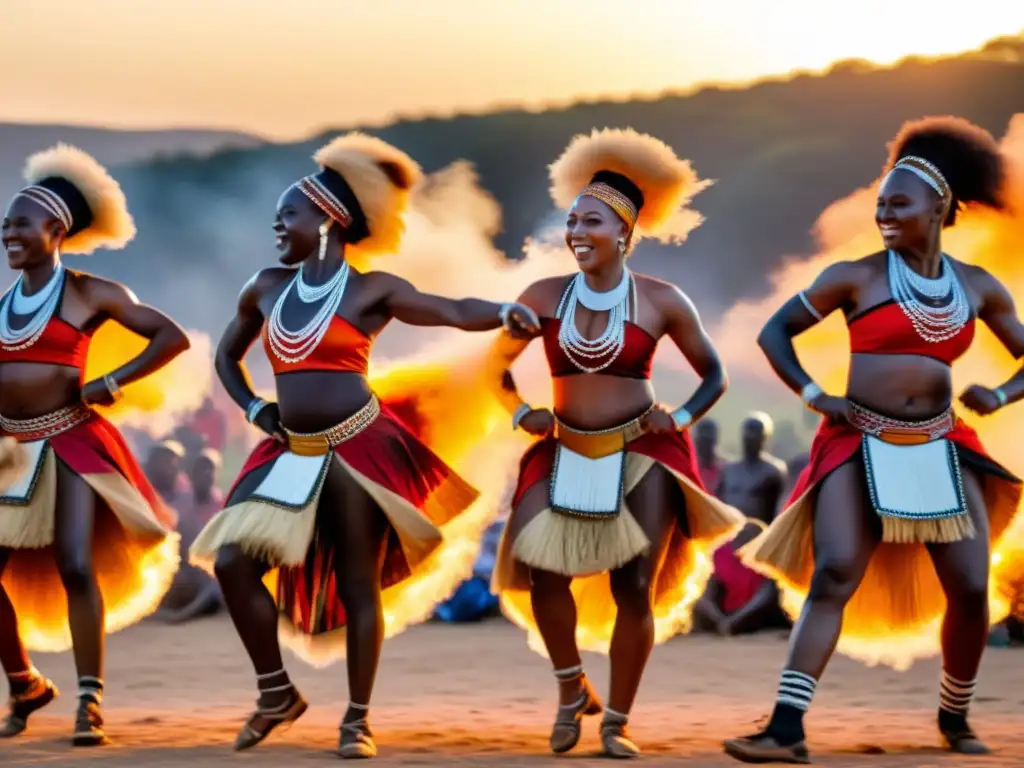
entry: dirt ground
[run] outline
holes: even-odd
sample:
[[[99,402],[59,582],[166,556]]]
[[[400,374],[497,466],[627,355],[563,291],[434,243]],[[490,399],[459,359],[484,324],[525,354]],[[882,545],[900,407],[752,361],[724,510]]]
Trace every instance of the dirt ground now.
[[[179,628],[146,623],[110,637],[105,708],[112,745],[98,750],[72,750],[69,743],[74,704],[75,681],[71,654],[39,655],[34,660],[66,694],[32,721],[29,731],[14,741],[0,744],[0,764],[7,766],[72,766],[81,764],[146,768],[153,766],[303,766],[333,762],[337,723],[346,699],[344,665],[316,671],[291,658],[287,663],[312,708],[291,730],[244,754],[234,754],[229,746],[255,699],[255,685],[247,658],[226,617],[217,617]],[[598,765],[597,721],[585,720],[584,738],[571,758],[550,757],[545,744],[555,709],[555,687],[547,661],[529,651],[522,634],[501,619],[476,625],[458,626],[431,624],[415,628],[386,644],[372,719],[383,765],[478,765],[487,766]],[[818,764],[844,766],[1024,765],[1024,650],[990,649],[986,656],[973,723],[997,753],[992,758],[957,759],[939,750],[934,721],[939,662],[932,660],[902,674],[837,657],[824,680],[808,722],[812,756]],[[786,645],[783,634],[728,640],[706,637],[679,637],[655,650],[633,714],[632,734],[645,753],[646,765],[737,766],[720,752],[721,739],[751,732],[770,706]],[[603,693],[607,688],[607,660],[589,656],[587,668]]]

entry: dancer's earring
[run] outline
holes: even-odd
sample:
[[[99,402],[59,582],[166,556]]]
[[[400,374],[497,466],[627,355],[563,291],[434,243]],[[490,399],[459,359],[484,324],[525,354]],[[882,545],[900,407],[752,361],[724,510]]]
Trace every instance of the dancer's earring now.
[[[326,219],[319,227],[319,232],[320,236],[318,258],[321,261],[325,260],[327,247],[328,233],[332,223],[331,219]]]

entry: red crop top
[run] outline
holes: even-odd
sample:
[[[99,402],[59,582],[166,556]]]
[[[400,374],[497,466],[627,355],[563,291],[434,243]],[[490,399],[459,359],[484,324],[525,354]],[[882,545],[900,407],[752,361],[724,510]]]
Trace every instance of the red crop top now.
[[[975,318],[971,317],[963,328],[955,336],[940,342],[928,342],[917,333],[908,317],[895,301],[889,300],[860,313],[848,321],[852,353],[902,355],[918,355],[932,358],[949,365],[967,352],[974,338]]]
[[[22,349],[12,350],[0,347],[0,364],[22,362],[66,366],[80,371],[85,368],[91,333],[78,329],[59,316],[63,299],[63,294],[42,333],[33,344]]]
[[[641,379],[650,379],[653,359],[657,346],[657,341],[639,325],[626,320],[625,327],[625,344],[618,356],[608,367],[600,371],[600,374],[624,378]],[[559,377],[584,373],[566,355],[560,346],[558,338],[561,322],[558,318],[543,317],[541,321],[544,348],[552,377]],[[589,361],[589,367],[593,367],[605,362],[604,358]]]
[[[369,358],[372,347],[372,339],[345,319],[335,315],[331,319],[327,332],[318,344],[305,359],[295,363],[289,363],[282,360],[275,354],[269,343],[266,324],[263,330],[263,340],[265,351],[275,375],[296,371],[318,371],[351,372],[366,375],[368,371]]]

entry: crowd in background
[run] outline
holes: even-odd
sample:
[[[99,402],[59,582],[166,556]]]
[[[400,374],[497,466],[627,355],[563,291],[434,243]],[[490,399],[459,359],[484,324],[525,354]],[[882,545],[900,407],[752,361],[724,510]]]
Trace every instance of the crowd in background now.
[[[742,511],[753,521],[733,540],[714,553],[714,573],[695,608],[693,630],[725,636],[789,628],[790,622],[781,608],[776,584],[744,567],[734,551],[755,536],[781,510],[808,456],[790,423],[777,433],[771,417],[754,411],[740,425],[738,457],[722,452],[718,423],[705,417],[692,428],[698,464],[705,488]],[[169,434],[157,437],[137,428],[126,430],[152,484],[177,515],[181,542],[182,568],[155,618],[170,623],[179,623],[213,614],[223,607],[217,583],[211,576],[187,564],[187,548],[206,522],[221,508],[233,472],[225,471],[225,454],[243,457],[257,438],[238,409],[222,407],[208,397],[200,408],[179,423]],[[458,623],[500,616],[500,608],[489,586],[498,544],[508,513],[514,487],[509,485],[499,517],[485,532],[473,573],[435,613],[435,620]],[[1024,627],[1011,619],[994,628],[989,639],[992,645],[1024,644]],[[785,461],[772,455],[775,449],[789,460]]]

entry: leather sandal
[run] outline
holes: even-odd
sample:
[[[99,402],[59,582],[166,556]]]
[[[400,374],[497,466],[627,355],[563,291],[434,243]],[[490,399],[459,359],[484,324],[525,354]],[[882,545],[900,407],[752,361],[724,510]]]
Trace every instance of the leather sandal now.
[[[556,717],[549,740],[550,749],[558,755],[572,750],[578,743],[581,737],[581,722],[583,717],[600,714],[603,708],[599,698],[580,667],[575,673],[575,677],[567,677],[566,674],[575,670],[560,670],[555,673],[560,682],[567,682],[578,678],[580,682],[581,696],[574,702],[567,705],[559,705]]]
[[[349,722],[343,722],[340,727],[340,736],[337,754],[343,759],[368,759],[377,756],[377,749],[366,718]]]
[[[603,752],[605,756],[616,759],[630,759],[639,757],[642,753],[629,736],[627,725],[629,716],[606,708],[604,717],[600,727],[600,735]]]
[[[46,706],[59,696],[59,691],[52,681],[40,675],[35,675],[25,692],[10,695],[9,706],[9,712],[0,725],[0,738],[13,738],[27,729],[27,721],[30,715]]]
[[[283,725],[288,727],[300,718],[308,708],[308,704],[302,696],[293,687],[288,697],[279,705],[272,707],[258,707],[249,717],[238,734],[234,743],[234,751],[241,751],[256,746],[268,737],[274,730]]]
[[[726,754],[741,762],[758,764],[764,763],[810,764],[811,760],[805,741],[801,741],[788,745],[782,745],[765,730],[760,733],[728,740],[723,743],[723,748]]]

